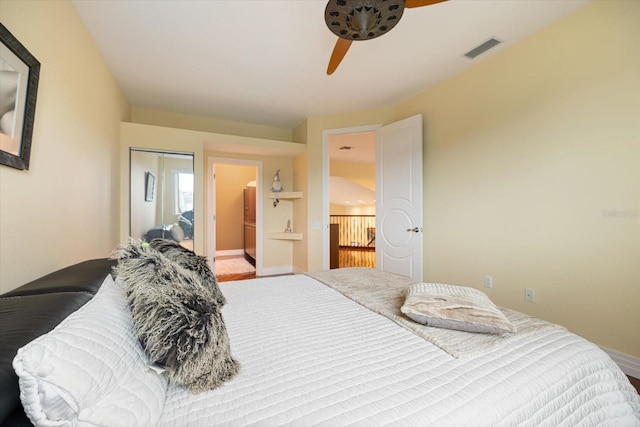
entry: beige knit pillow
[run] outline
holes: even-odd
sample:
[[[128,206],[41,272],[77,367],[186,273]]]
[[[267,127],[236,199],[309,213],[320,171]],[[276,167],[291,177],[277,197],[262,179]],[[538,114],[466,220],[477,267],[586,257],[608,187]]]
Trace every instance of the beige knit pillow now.
[[[400,311],[416,322],[430,326],[469,332],[501,334],[515,332],[513,325],[493,302],[482,292],[473,288],[452,285],[432,283],[421,283],[411,286],[406,292],[406,299]]]

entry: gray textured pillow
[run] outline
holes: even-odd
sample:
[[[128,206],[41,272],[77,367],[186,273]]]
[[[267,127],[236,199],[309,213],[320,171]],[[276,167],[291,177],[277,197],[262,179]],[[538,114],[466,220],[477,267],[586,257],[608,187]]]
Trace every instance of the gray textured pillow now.
[[[515,332],[515,328],[502,312],[493,303],[486,294],[473,288],[452,285],[432,283],[421,283],[411,286],[406,292],[406,298],[404,304],[401,308],[401,312],[416,322],[430,326],[469,332],[502,334]]]
[[[171,226],[170,231],[171,236],[176,242],[180,242],[184,240],[184,232],[180,225],[176,223]]]
[[[138,339],[151,361],[164,366],[171,381],[184,386],[192,392],[197,393],[216,388],[235,376],[239,370],[240,365],[231,355],[229,340],[220,308],[212,294],[202,284],[199,276],[175,263],[152,248],[129,244],[115,250],[113,257],[119,261],[115,269],[119,278],[124,284]]]
[[[199,256],[192,251],[182,246],[178,243],[174,241],[165,239],[153,239],[150,243],[151,247],[161,253],[168,258],[177,263],[182,267],[191,271],[199,275],[203,284],[214,296],[217,302],[221,307],[226,303],[226,299],[220,290],[215,276],[211,270],[207,262],[206,257]]]

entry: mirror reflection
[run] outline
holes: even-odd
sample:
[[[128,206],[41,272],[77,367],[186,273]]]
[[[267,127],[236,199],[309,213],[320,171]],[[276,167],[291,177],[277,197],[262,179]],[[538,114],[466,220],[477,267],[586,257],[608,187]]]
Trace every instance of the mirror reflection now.
[[[193,250],[194,222],[194,181],[193,154],[175,153],[130,149],[130,236],[139,239],[149,241],[155,238],[163,238],[175,240],[188,249]]]
[[[20,152],[20,140],[19,138],[20,132],[16,132],[16,115],[18,87],[20,80],[20,74],[8,64],[4,59],[0,58],[0,150],[7,152],[13,155],[18,156]]]

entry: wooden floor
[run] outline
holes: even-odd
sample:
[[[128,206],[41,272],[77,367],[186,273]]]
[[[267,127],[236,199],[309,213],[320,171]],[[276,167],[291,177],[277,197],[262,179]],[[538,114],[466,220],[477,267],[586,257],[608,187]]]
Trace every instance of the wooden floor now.
[[[629,379],[631,383],[636,389],[639,395],[640,393],[640,379],[638,379],[628,376]]]
[[[246,273],[242,274],[232,274],[220,276],[217,276],[217,281],[219,282],[223,282],[239,280],[244,280],[256,278],[256,274],[254,273]]]

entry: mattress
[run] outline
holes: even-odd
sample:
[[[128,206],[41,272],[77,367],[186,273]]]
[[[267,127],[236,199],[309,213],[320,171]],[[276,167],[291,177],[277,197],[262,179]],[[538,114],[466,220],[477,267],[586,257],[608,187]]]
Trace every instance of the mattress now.
[[[612,360],[595,345],[563,329],[553,329],[509,342],[506,346],[466,359],[456,358],[385,317],[375,313],[308,276],[296,275],[223,283],[219,285],[228,300],[223,312],[234,356],[242,365],[240,374],[220,388],[195,396],[181,387],[169,386],[161,426],[312,426],[375,426],[379,425],[428,426],[562,426],[590,425],[640,426],[640,401],[635,390]]]

